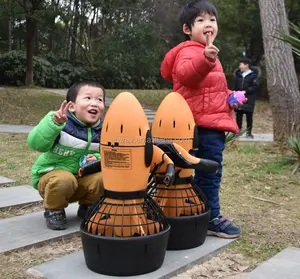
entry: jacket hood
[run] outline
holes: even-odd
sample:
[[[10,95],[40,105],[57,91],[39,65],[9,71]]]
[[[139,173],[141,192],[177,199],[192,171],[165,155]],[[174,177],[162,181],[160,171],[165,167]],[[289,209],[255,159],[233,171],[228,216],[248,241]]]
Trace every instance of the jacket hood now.
[[[161,66],[161,73],[162,77],[166,80],[173,81],[172,78],[172,72],[175,61],[178,54],[183,48],[192,47],[199,47],[204,49],[206,47],[200,43],[193,41],[187,41],[180,43],[180,44],[173,48],[166,54]]]

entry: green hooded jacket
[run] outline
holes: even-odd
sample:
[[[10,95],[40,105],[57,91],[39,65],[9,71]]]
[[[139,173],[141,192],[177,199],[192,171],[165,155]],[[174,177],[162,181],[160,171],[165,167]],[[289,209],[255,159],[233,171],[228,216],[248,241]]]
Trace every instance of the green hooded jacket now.
[[[85,154],[93,154],[98,159],[100,159],[100,139],[103,121],[98,121],[94,126],[89,126],[78,120],[74,114],[67,112],[68,121],[60,126],[54,122],[54,111],[50,111],[29,134],[27,140],[29,146],[34,150],[42,153],[37,159],[34,164],[31,171],[32,177],[32,186],[37,189],[37,185],[41,176],[44,174],[53,170],[65,170],[77,175],[80,167],[80,162]]]

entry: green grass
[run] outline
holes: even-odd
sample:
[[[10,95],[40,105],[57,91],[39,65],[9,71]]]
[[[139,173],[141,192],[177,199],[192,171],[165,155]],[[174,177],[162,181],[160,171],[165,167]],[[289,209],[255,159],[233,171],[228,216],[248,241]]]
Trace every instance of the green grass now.
[[[36,125],[42,118],[46,114],[51,110],[57,110],[60,106],[65,97],[57,95],[52,94],[48,94],[40,90],[26,89],[21,89],[13,88],[8,90],[0,90],[0,124],[30,125]]]
[[[300,213],[299,209],[300,203],[300,175],[295,176],[291,174],[292,167],[289,163],[289,160],[283,158],[280,152],[276,148],[269,144],[255,144],[237,143],[239,148],[227,148],[224,153],[224,166],[222,187],[220,192],[221,200],[222,214],[233,219],[235,224],[241,227],[242,231],[242,238],[232,246],[233,250],[246,256],[251,258],[256,262],[264,261],[274,255],[279,251],[290,246],[300,247],[300,221]]]
[[[15,88],[17,87],[10,87],[6,90],[0,90],[0,124],[31,125],[36,125],[42,118],[45,114],[51,110],[57,110],[65,98],[64,96],[52,93],[47,93],[45,88],[27,87]],[[141,104],[146,108],[152,109],[156,110],[165,96],[173,90],[140,90],[108,89],[107,92],[107,97],[114,98],[122,92],[128,91],[135,95]],[[256,105],[256,111],[254,115],[254,132],[263,133],[272,133],[272,117],[269,104],[266,102],[258,101]],[[66,93],[66,89],[61,91]]]
[[[257,147],[254,145],[245,145],[240,147],[240,152],[244,154],[250,154],[257,153],[258,151]]]
[[[261,165],[255,169],[255,173],[256,172],[271,174],[279,174],[286,170],[287,169],[291,169],[290,164],[289,166],[290,160],[283,158],[279,158],[278,160],[269,162],[267,161],[263,162],[265,163]]]
[[[17,185],[31,185],[31,174],[30,170],[34,162],[40,153],[32,151],[28,146],[26,140],[28,135],[24,134],[10,134],[0,133],[0,148],[1,160],[0,162],[1,176],[7,177],[16,180]]]
[[[243,236],[240,240],[232,244],[232,249],[239,253],[240,253],[249,258],[254,259],[258,262],[262,262],[267,260],[281,251],[285,248],[283,245],[271,245],[271,246],[267,243],[265,242],[253,243]]]

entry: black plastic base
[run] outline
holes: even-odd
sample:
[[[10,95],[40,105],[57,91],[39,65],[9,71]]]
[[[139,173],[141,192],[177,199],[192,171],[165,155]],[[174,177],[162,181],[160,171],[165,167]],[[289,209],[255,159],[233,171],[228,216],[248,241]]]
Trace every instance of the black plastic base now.
[[[89,269],[97,273],[115,276],[129,276],[145,274],[156,270],[162,266],[164,260],[170,232],[170,226],[165,230],[154,235],[125,238],[98,236],[84,232],[81,228],[81,237],[86,264]]]
[[[193,248],[197,247],[203,244],[206,238],[208,228],[208,224],[210,220],[210,210],[200,215],[189,216],[171,217],[167,217],[168,222],[171,226],[171,230],[167,250],[181,250]]]

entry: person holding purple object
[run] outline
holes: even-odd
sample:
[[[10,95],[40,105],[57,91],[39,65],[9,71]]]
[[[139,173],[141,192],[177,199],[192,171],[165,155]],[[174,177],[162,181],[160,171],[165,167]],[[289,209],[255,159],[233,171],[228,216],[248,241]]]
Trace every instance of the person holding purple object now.
[[[181,10],[180,18],[182,30],[187,40],[176,46],[167,53],[161,65],[161,75],[165,79],[173,82],[173,91],[179,93],[184,97],[192,111],[196,125],[197,141],[194,142],[197,147],[196,157],[212,160],[220,164],[220,170],[216,173],[209,173],[198,170],[195,171],[194,181],[196,186],[204,193],[207,198],[211,213],[208,229],[208,235],[211,235],[224,238],[235,238],[240,236],[240,229],[232,224],[228,219],[221,214],[219,193],[222,175],[222,170],[223,152],[225,145],[225,132],[239,133],[238,126],[232,114],[232,110],[244,104],[241,102],[232,102],[231,96],[234,92],[228,89],[226,78],[220,60],[218,59],[219,49],[214,45],[215,39],[218,33],[217,15],[217,11],[215,7],[211,2],[204,0],[195,0],[185,5]]]

